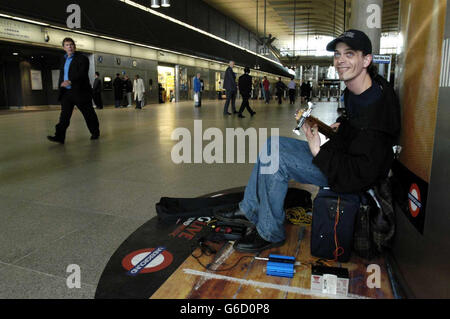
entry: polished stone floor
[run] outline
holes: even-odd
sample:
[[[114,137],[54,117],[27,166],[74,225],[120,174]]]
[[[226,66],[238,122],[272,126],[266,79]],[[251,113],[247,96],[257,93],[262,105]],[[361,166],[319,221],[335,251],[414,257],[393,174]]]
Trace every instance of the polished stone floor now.
[[[222,117],[223,101],[204,101],[201,109],[194,109],[192,101],[160,105],[147,105],[144,110],[107,108],[97,111],[101,127],[101,139],[92,142],[80,112],[74,112],[64,145],[54,144],[46,140],[46,135],[52,135],[60,111],[54,108],[39,112],[3,111],[0,116],[0,298],[93,298],[98,280],[109,259],[118,246],[135,230],[146,221],[155,216],[155,205],[162,196],[177,197],[194,197],[220,190],[246,185],[253,164],[248,163],[198,164],[175,164],[171,157],[172,148],[178,141],[170,139],[175,128],[187,128],[194,136],[194,120],[202,120],[203,131],[214,126],[225,134],[225,128],[269,128],[279,128],[279,135],[299,138],[291,132],[295,125],[294,114],[297,107],[286,102],[279,107],[273,100],[269,106],[259,101],[250,101],[257,114],[252,118],[246,113],[246,118],[240,119],[236,116]],[[337,103],[320,102],[313,113],[329,124],[335,122]],[[66,281],[68,276],[67,265],[78,264],[81,270],[81,288],[67,288]]]

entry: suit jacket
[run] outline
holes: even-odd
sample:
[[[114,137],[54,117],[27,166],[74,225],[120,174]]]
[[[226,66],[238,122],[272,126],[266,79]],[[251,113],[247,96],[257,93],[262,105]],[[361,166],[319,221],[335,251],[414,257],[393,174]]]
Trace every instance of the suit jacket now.
[[[278,81],[276,84],[276,89],[278,94],[281,94],[285,89],[286,91],[287,87],[282,81]]]
[[[116,100],[118,99],[122,99],[123,97],[123,82],[124,82],[120,77],[116,77],[113,82],[114,94]]]
[[[250,97],[250,96],[252,89],[252,78],[251,76],[247,74],[243,74],[243,75],[239,77],[238,83],[239,89],[240,92],[243,97]]]
[[[236,75],[233,71],[231,67],[228,67],[226,70],[224,78],[224,83],[223,88],[228,91],[235,91],[237,90],[236,81]]]
[[[68,79],[72,82],[71,89],[77,99],[85,101],[92,99],[92,89],[89,78],[88,74],[89,68],[89,59],[85,56],[79,52],[75,52],[73,59],[70,65],[68,75]],[[62,95],[66,89],[60,86],[64,79],[64,68],[66,59],[63,56],[60,63],[59,92],[59,100],[61,100]]]
[[[96,93],[101,93],[102,87],[102,83],[100,79],[101,78],[96,78],[94,81],[93,88],[93,92]]]

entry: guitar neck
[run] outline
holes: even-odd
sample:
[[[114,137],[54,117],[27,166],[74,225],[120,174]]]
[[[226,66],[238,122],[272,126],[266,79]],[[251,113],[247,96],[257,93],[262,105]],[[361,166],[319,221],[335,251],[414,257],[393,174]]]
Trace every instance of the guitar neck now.
[[[328,125],[321,121],[315,117],[311,116],[310,115],[307,119],[308,123],[311,125],[317,124],[318,128],[318,131],[324,135],[328,138],[330,138],[337,133]]]

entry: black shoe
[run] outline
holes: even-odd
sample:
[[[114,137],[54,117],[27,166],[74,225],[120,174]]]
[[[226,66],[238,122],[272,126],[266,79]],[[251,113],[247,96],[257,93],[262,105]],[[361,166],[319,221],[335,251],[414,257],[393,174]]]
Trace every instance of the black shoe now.
[[[244,118],[246,117],[241,114],[239,114],[238,117],[240,118]]]
[[[244,213],[238,208],[233,208],[235,209],[231,209],[223,211],[218,211],[214,213],[214,217],[218,220],[227,222],[232,223],[238,225],[243,225],[249,227],[254,227],[254,226],[246,217]]]
[[[60,139],[55,136],[47,136],[47,139],[50,141],[62,144],[64,144],[64,140]]]
[[[253,117],[256,113],[257,112],[253,112],[252,114],[251,112],[251,117]]]
[[[228,113],[224,113],[224,115],[231,115],[231,113],[227,112]]]
[[[252,253],[258,253],[264,250],[276,247],[282,246],[285,242],[285,240],[278,242],[272,243],[274,242],[269,242],[263,239],[258,233],[256,229],[253,229],[249,234],[245,236],[241,239],[237,240],[234,245],[234,249],[239,252]]]
[[[91,140],[95,140],[99,139],[99,136],[101,135],[97,134],[96,135],[92,135],[90,139]]]

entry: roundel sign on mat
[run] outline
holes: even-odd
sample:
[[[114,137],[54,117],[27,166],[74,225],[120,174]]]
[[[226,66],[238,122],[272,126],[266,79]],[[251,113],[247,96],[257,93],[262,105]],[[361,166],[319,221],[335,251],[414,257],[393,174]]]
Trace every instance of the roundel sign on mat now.
[[[191,217],[168,223],[161,220],[157,217],[151,218],[130,235],[117,249],[109,260],[101,276],[97,286],[95,299],[149,299],[159,288],[178,268],[191,254],[193,247],[198,246],[198,240],[211,232],[208,223],[212,217],[202,215],[202,217]],[[237,189],[226,190],[206,195],[198,199],[213,198],[219,202],[239,203],[243,199],[245,186]],[[286,207],[302,206],[297,202],[307,194],[310,199],[310,194],[304,191],[289,189],[285,201]],[[192,199],[195,203],[197,199]]]
[[[127,270],[129,275],[134,276],[140,274],[150,273],[159,271],[168,267],[172,263],[173,259],[173,255],[163,247],[156,248],[149,248],[137,250],[132,252],[126,256],[122,261],[122,266]]]
[[[422,207],[420,190],[417,184],[415,184],[415,183],[411,185],[408,195],[408,203],[410,212],[413,217],[417,217],[420,212],[420,210]]]

